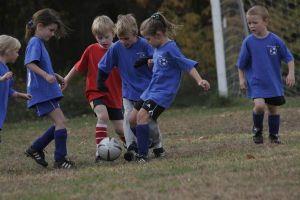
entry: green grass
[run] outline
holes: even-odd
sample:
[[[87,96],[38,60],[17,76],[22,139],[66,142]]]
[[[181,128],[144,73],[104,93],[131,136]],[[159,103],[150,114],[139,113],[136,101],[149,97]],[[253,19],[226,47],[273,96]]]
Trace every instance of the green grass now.
[[[53,169],[53,143],[48,147],[46,156],[50,166],[46,169],[38,166],[28,158],[24,157],[23,152],[33,139],[50,125],[47,120],[31,121],[24,121],[6,124],[3,129],[2,136],[3,141],[0,145],[0,199],[126,199],[281,199],[300,199],[300,134],[299,127],[300,109],[298,100],[290,99],[288,104],[281,109],[282,117],[281,133],[284,144],[280,145],[272,145],[267,141],[262,145],[256,145],[252,143],[250,134],[251,120],[251,105],[248,101],[242,106],[234,106],[223,108],[204,108],[200,107],[180,108],[174,108],[164,113],[160,119],[160,124],[164,137],[164,142],[167,153],[166,157],[162,159],[152,159],[147,164],[128,163],[122,158],[110,163],[94,164],[94,128],[95,119],[92,114],[70,119],[68,124],[69,136],[68,144],[69,157],[76,161],[78,168],[70,171]]]

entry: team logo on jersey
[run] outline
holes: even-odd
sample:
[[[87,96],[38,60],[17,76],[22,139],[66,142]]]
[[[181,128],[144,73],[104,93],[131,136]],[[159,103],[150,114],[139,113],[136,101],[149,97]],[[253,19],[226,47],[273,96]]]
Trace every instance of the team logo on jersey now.
[[[277,46],[267,46],[268,50],[270,55],[277,55]]]
[[[138,57],[139,58],[143,58],[147,57],[145,53],[146,52],[140,52],[136,53]]]
[[[163,67],[167,66],[168,62],[168,60],[164,57],[160,57],[158,60],[159,65],[163,66]]]

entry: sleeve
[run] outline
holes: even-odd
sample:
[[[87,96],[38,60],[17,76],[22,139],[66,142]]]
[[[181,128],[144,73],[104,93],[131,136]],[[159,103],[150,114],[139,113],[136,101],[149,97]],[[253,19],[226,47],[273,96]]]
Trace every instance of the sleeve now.
[[[25,56],[24,66],[25,65],[26,65],[33,62],[37,61],[39,62],[41,58],[41,51],[42,53],[41,44],[38,42],[40,41],[34,40],[30,40],[30,41],[26,49]]]
[[[78,60],[74,66],[76,70],[77,71],[81,73],[86,73],[86,72],[88,68],[88,63],[89,65],[88,60],[90,51],[89,48],[86,48],[86,49],[82,55],[79,61]]]
[[[117,60],[118,58],[116,52],[115,46],[114,46],[110,48],[102,58],[98,64],[98,66],[99,70],[100,70],[108,74],[109,74],[114,67],[117,66]]]
[[[249,50],[247,46],[247,40],[244,40],[242,44],[238,59],[236,66],[240,69],[242,70],[246,68],[249,64],[250,58],[251,58]]]
[[[11,78],[9,81],[9,96],[10,96],[14,95],[12,94],[16,92],[12,87],[13,85],[13,81]]]
[[[147,44],[146,47],[147,57],[152,57],[154,52],[154,50],[151,45]]]
[[[278,41],[279,45],[278,43],[279,47],[279,52],[281,60],[282,60],[286,63],[290,62],[290,61],[294,60],[294,58],[292,54],[283,41],[279,39]]]

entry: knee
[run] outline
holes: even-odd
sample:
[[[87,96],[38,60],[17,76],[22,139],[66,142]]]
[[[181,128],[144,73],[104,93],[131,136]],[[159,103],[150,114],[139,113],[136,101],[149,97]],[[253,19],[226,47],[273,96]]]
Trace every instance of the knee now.
[[[136,116],[132,115],[130,115],[129,120],[129,122],[131,127],[135,127],[136,126],[137,118]]]
[[[255,103],[254,110],[256,113],[263,113],[265,109],[265,103],[261,102],[257,102],[259,103]]]
[[[275,106],[273,107],[269,107],[268,109],[269,115],[277,115],[278,114],[277,109]]]
[[[139,113],[138,111],[137,118],[137,124],[145,124],[149,122],[150,120],[149,113],[148,115],[147,111],[140,111]]]
[[[61,118],[55,121],[55,126],[60,129],[67,127],[66,126],[67,121],[66,118],[62,117],[64,118]]]
[[[103,123],[108,123],[109,119],[109,117],[107,113],[99,113],[98,112],[97,117],[98,122]]]

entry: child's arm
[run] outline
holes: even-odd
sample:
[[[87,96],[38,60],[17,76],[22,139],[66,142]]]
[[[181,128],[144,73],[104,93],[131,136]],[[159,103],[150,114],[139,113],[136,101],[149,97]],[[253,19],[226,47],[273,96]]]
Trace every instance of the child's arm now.
[[[238,69],[239,79],[240,89],[243,91],[247,90],[247,86],[245,77],[244,73],[245,72],[240,69]]]
[[[49,74],[43,70],[35,64],[34,63],[30,63],[25,66],[28,68],[32,71],[44,78],[47,82],[52,83],[56,82],[56,79],[54,75]]]
[[[295,71],[294,73],[295,65],[293,60],[289,62],[288,63],[288,67],[289,71],[287,76],[286,79],[286,84],[290,87],[294,86],[295,84]]]
[[[18,92],[14,92],[12,95],[12,97],[17,98],[21,98],[27,100],[31,99],[32,96],[30,94]]]
[[[64,84],[62,88],[63,91],[66,89],[69,83],[69,80],[70,82],[73,78],[74,77],[78,74],[80,73],[76,70],[76,69],[74,66],[64,78]]]
[[[200,74],[197,72],[196,68],[192,68],[189,72],[189,75],[196,81],[199,86],[200,86],[206,91],[210,89],[210,85],[209,82],[201,78]]]
[[[2,76],[0,76],[0,82],[3,81],[10,80],[8,79],[12,78],[13,74],[10,70],[9,72],[7,72]]]

